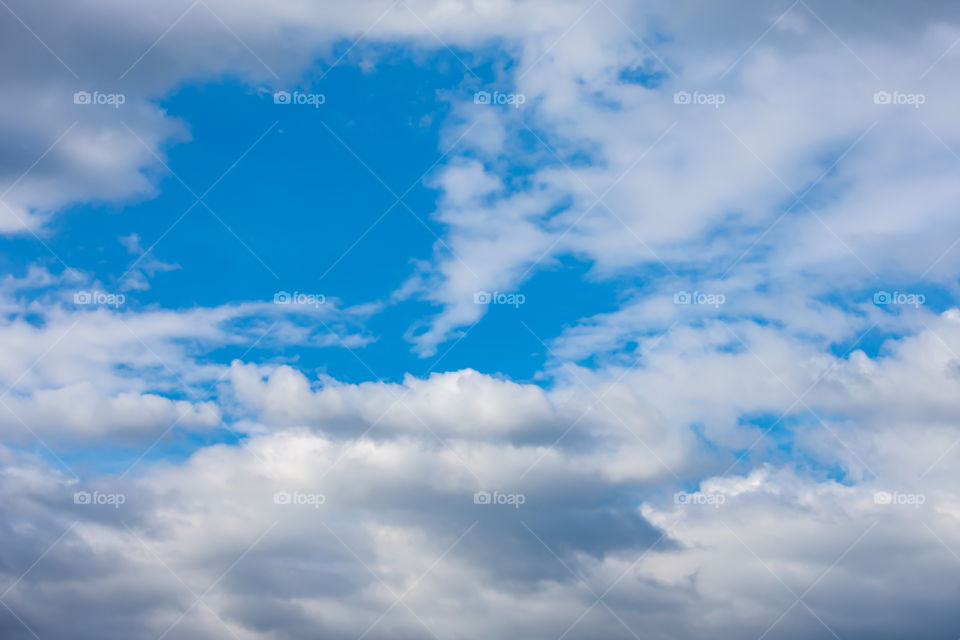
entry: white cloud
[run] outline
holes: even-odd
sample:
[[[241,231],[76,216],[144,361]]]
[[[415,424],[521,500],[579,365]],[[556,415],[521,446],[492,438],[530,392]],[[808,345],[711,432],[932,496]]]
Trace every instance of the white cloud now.
[[[912,629],[917,617],[892,612],[926,610],[925,629],[944,630],[952,623],[946,613],[958,504],[953,492],[956,388],[957,312],[928,319],[929,330],[888,344],[876,359],[857,352],[839,360],[760,326],[734,325],[752,351],[729,349],[729,333],[712,326],[669,334],[634,371],[572,369],[548,391],[467,370],[404,380],[403,384],[312,382],[290,366],[265,367],[234,362],[227,376],[231,392],[219,401],[248,411],[244,444],[202,447],[183,464],[146,464],[135,479],[104,475],[72,480],[44,463],[7,451],[1,490],[11,523],[44,523],[41,537],[26,536],[16,527],[4,532],[9,584],[72,523],[74,527],[4,599],[29,626],[48,636],[107,637],[134,619],[156,636],[173,623],[179,635],[231,636],[212,610],[241,638],[306,637],[319,627],[332,637],[358,636],[394,603],[392,594],[414,587],[404,601],[437,633],[501,635],[520,629],[531,638],[557,637],[572,625],[571,637],[630,637],[627,627],[661,637],[757,636],[773,623],[782,637],[808,637],[834,629],[842,638],[866,632],[891,639]],[[803,398],[810,410],[827,418],[830,429],[812,419],[782,427],[793,434],[790,461],[729,466],[760,430],[735,421],[751,411],[808,416],[788,390],[822,378]],[[401,606],[377,624],[387,638],[422,634],[421,622]],[[522,507],[474,504],[477,490],[523,495]],[[121,506],[73,504],[74,492],[125,496]],[[98,612],[96,629],[60,615],[66,603]],[[241,556],[234,569],[192,610],[189,589],[201,594]],[[766,459],[780,432],[765,437],[755,448]],[[595,601],[581,580],[608,604],[578,619]],[[0,618],[12,638],[23,629],[14,618]],[[718,427],[694,436],[693,425],[712,420]],[[845,483],[823,476],[832,467],[847,475]],[[109,421],[110,407],[96,406],[97,413]],[[779,620],[802,593],[805,601]]]
[[[528,98],[522,109],[492,109],[465,96],[455,111],[465,130],[475,119],[499,118],[498,145],[488,146],[481,124],[470,130],[460,148],[475,172],[484,162],[482,178],[464,182],[462,166],[454,162],[436,178],[445,191],[438,216],[450,227],[449,239],[425,283],[424,296],[446,307],[428,330],[411,338],[424,356],[483,312],[465,302],[474,289],[514,290],[561,255],[592,262],[596,278],[611,278],[644,270],[660,285],[678,287],[692,272],[734,282],[745,277],[762,290],[739,296],[738,305],[767,297],[767,286],[791,291],[804,300],[826,290],[847,293],[925,277],[951,288],[957,257],[948,250],[960,233],[954,213],[958,132],[949,112],[958,95],[945,79],[957,62],[943,33],[956,31],[937,5],[906,20],[885,14],[883,28],[866,29],[849,14],[824,5],[786,5],[763,12],[725,7],[722,20],[711,7],[688,12],[611,5],[630,24],[667,28],[671,38],[659,40],[639,26],[631,31],[600,4],[548,49],[529,44],[512,73],[504,73],[498,82]],[[923,96],[923,106],[874,104],[876,91]],[[723,96],[722,106],[674,103],[677,91]],[[622,72],[632,69],[659,74],[655,89],[622,79]],[[523,185],[506,191],[501,185],[517,169],[533,171]],[[751,48],[785,10],[787,15]],[[635,38],[638,30],[654,52]]]
[[[6,313],[0,324],[0,349],[5,354],[0,364],[0,428],[9,442],[30,442],[38,435],[45,440],[87,440],[117,436],[149,441],[176,425],[184,429],[205,429],[221,424],[221,408],[212,402],[219,382],[229,375],[229,367],[205,359],[203,354],[210,348],[281,348],[286,346],[359,348],[373,339],[356,329],[356,323],[372,311],[365,308],[344,308],[333,298],[317,306],[279,305],[267,300],[179,310],[141,308],[133,304],[133,293],[111,293],[82,274],[67,272],[57,275],[41,269],[30,269],[24,278],[7,277],[0,285],[0,304]],[[86,292],[94,302],[94,293],[117,304],[74,304],[75,295]]]

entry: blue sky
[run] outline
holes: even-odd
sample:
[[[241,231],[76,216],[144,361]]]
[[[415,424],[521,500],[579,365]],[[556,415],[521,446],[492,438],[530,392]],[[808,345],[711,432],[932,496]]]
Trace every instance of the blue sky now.
[[[384,305],[364,328],[373,341],[355,356],[338,347],[254,352],[254,357],[289,362],[354,383],[372,378],[370,368],[382,379],[396,381],[406,373],[425,373],[437,358],[418,358],[402,336],[421,319],[438,311],[437,305],[421,300],[390,301],[391,296],[414,272],[416,262],[428,262],[445,229],[434,217],[438,192],[428,184],[446,161],[439,134],[449,114],[449,96],[470,97],[480,81],[467,77],[452,53],[443,51],[411,61],[404,51],[392,51],[372,72],[345,65],[320,73],[322,80],[303,79],[293,90],[323,94],[325,102],[319,107],[274,104],[271,87],[252,87],[231,78],[176,86],[157,105],[186,124],[189,140],[173,141],[162,149],[167,166],[150,169],[157,193],[128,203],[77,204],[66,209],[51,226],[45,246],[31,236],[3,237],[9,273],[23,275],[30,264],[46,264],[55,272],[63,269],[51,251],[71,267],[88,273],[110,291],[126,290],[121,280],[146,248],[150,257],[170,266],[149,277],[149,290],[126,292],[125,308],[183,308],[270,299],[279,291],[321,294],[350,306],[372,303]],[[545,341],[586,315],[613,310],[624,286],[590,278],[588,262],[566,258],[560,265],[538,272],[519,290],[537,305],[494,307],[461,341],[444,343],[443,369],[473,368],[531,382],[549,354],[534,334]],[[229,350],[209,356],[225,365],[237,353]],[[132,254],[123,239],[138,237],[140,250]],[[214,185],[203,200],[212,212],[195,198]]]
[[[0,636],[7,638],[413,638],[843,638],[958,637],[953,601],[960,538],[956,464],[960,449],[960,225],[958,219],[960,16],[951,4],[727,3],[363,0],[348,5],[230,2],[35,4],[8,0],[0,14],[0,483]]]

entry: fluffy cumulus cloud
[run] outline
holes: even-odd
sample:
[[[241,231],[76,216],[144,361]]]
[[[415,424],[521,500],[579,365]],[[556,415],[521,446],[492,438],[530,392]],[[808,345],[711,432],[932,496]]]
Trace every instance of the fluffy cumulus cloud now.
[[[211,400],[218,383],[230,373],[229,367],[201,358],[210,349],[232,347],[247,352],[260,345],[278,348],[288,344],[361,346],[369,340],[355,325],[367,312],[363,309],[344,308],[332,299],[319,306],[252,301],[209,308],[127,310],[128,294],[109,292],[84,274],[65,272],[57,277],[44,269],[34,268],[23,278],[9,276],[0,283],[0,299],[6,315],[0,323],[0,341],[5,356],[0,369],[4,390],[0,395],[0,428],[8,441],[25,442],[35,439],[95,440],[106,435],[158,436],[176,425],[189,429],[205,429],[222,424],[219,404]]]
[[[442,234],[432,256],[403,274],[390,301],[350,306],[332,298],[317,306],[250,300],[212,306],[129,306],[155,274],[179,268],[147,253],[136,234],[122,240],[139,265],[113,288],[80,271],[34,266],[0,281],[0,637],[14,639],[361,638],[956,638],[960,543],[956,464],[960,451],[960,312],[956,308],[960,131],[956,119],[960,16],[952,3],[749,3],[466,1],[352,2],[8,2],[0,10],[4,100],[0,101],[0,233],[56,234],[56,218],[75,203],[126,203],[155,193],[170,144],[189,145],[189,125],[155,105],[183,83],[234,78],[254,89],[288,87],[317,64],[376,65],[385,44],[411,55],[451,47],[464,66],[463,90],[452,96],[441,143],[450,153],[431,176]],[[418,356],[434,355],[489,310],[473,301],[477,291],[514,291],[567,260],[584,262],[590,282],[613,283],[621,293],[615,309],[591,310],[547,340],[548,361],[533,383],[470,368],[350,383],[299,364],[288,349],[321,347],[355,357],[377,339],[367,322],[385,307],[415,299],[431,303],[431,316],[398,331]],[[495,69],[492,81],[479,81],[469,67],[483,63]]]
[[[654,410],[661,395],[638,378],[548,394],[464,370],[391,386],[380,384],[310,386],[301,374],[282,366],[267,374],[235,363],[230,375],[238,397],[254,413],[243,446],[210,446],[179,465],[150,465],[135,475],[73,478],[45,462],[4,451],[5,565],[10,567],[6,604],[41,637],[129,637],[133,625],[147,637],[301,637],[321,630],[327,636],[450,637],[520,633],[534,637],[627,637],[643,633],[661,638],[771,634],[775,637],[901,637],[914,629],[920,611],[931,634],[951,632],[957,507],[952,464],[937,464],[955,430],[926,417],[920,424],[897,415],[898,399],[865,387],[862,357],[821,363],[837,373],[805,401],[834,424],[807,422],[792,430],[809,459],[736,467],[736,460],[708,450]],[[944,376],[945,358],[911,365],[924,346],[906,341],[884,360],[876,380],[895,380],[907,372],[956,385]],[[729,402],[789,413],[790,397],[745,391]],[[843,468],[871,467],[853,484],[809,473],[813,460]],[[23,625],[11,616],[5,623],[8,637],[28,637]],[[952,399],[944,392],[930,414],[950,415]],[[730,361],[725,370],[749,377],[757,368]],[[669,367],[653,363],[637,376],[667,375]],[[955,318],[937,328],[957,345]],[[904,448],[906,430],[930,446]],[[727,426],[749,440],[757,434],[747,426]],[[605,410],[590,410],[595,393]],[[690,389],[686,401],[704,400]],[[690,358],[690,372],[703,364]]]

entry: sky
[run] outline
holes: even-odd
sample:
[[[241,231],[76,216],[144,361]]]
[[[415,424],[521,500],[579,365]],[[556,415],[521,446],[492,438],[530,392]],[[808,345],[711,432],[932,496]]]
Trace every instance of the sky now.
[[[0,0],[0,637],[6,639],[464,640],[473,638],[714,640],[956,638],[960,635],[960,474],[960,121],[960,8],[951,2],[577,0],[127,1]]]

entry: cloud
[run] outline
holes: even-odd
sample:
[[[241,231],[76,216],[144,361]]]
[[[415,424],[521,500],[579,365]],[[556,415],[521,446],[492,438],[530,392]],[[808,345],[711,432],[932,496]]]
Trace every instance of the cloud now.
[[[915,626],[916,616],[893,611],[926,612],[925,629],[946,630],[952,622],[947,603],[958,510],[949,448],[956,438],[954,415],[957,313],[931,320],[929,330],[889,344],[873,359],[860,352],[832,360],[759,326],[736,325],[749,349],[731,351],[714,328],[669,337],[635,370],[572,370],[549,391],[466,370],[389,383],[312,382],[290,366],[262,367],[234,362],[224,379],[231,387],[217,402],[243,408],[248,434],[240,444],[202,446],[185,463],[147,462],[134,477],[85,473],[76,479],[38,459],[4,448],[2,558],[9,590],[3,600],[19,618],[0,617],[6,635],[26,634],[23,623],[44,637],[122,637],[135,620],[147,633],[215,637],[308,637],[320,628],[333,637],[358,636],[371,626],[387,637],[459,633],[457,629],[497,636],[519,629],[531,637],[629,637],[638,628],[659,637],[740,637],[773,627],[784,637],[809,637],[832,629],[843,636],[899,637]],[[790,459],[735,467],[735,460],[759,431],[736,418],[758,411],[827,416],[828,423],[789,422],[752,448],[764,452],[786,432],[793,434]],[[819,378],[799,409],[786,387]],[[693,424],[726,415],[731,422],[694,434]],[[784,380],[771,380],[762,359]],[[95,617],[70,615],[73,610],[96,611]],[[95,406],[106,420],[111,407]],[[905,432],[917,446],[902,446]],[[829,477],[839,467],[843,481]]]
[[[761,634],[772,625],[784,637],[808,637],[833,630],[843,637],[869,633],[893,639],[915,628],[916,617],[894,611],[927,612],[924,629],[947,630],[953,622],[948,607],[958,503],[943,481],[954,474],[950,464],[919,485],[907,460],[882,468],[882,476],[852,485],[802,472],[793,465],[762,465],[746,474],[707,474],[693,486],[611,471],[627,444],[586,456],[584,447],[552,450],[557,460],[517,483],[516,472],[543,447],[511,443],[508,435],[450,433],[450,411],[425,415],[443,441],[424,429],[393,434],[342,434],[342,415],[315,416],[310,429],[277,425],[237,446],[217,445],[201,449],[183,464],[151,464],[137,478],[93,477],[73,481],[38,461],[4,451],[5,559],[10,582],[47,549],[49,553],[3,599],[37,633],[52,637],[122,637],[134,619],[154,636],[173,626],[172,636],[307,637],[321,628],[332,637],[359,636],[371,626],[387,637],[459,633],[503,634],[519,629],[531,637],[629,637],[640,628],[656,637],[696,638],[708,631],[721,638]],[[465,371],[404,385],[444,406],[459,403],[460,386],[486,385],[491,393],[518,393],[509,385]],[[234,365],[233,377],[248,375],[245,386],[293,384],[296,372],[278,369],[265,383],[255,370]],[[476,503],[478,489],[523,496],[521,505]],[[384,384],[339,385],[341,395],[385,393]],[[24,536],[19,522],[44,523],[39,536]],[[10,638],[21,632],[22,625],[10,616],[1,619]],[[863,434],[875,431],[869,418],[853,426]],[[74,504],[78,490],[94,496],[90,504]],[[99,612],[96,618],[68,616],[73,609]],[[122,505],[112,507],[108,496],[123,495]]]
[[[766,297],[770,286],[806,299],[826,290],[847,295],[867,287],[878,289],[925,278],[952,289],[957,257],[951,246],[960,233],[954,217],[957,131],[949,109],[958,96],[943,80],[957,62],[946,34],[957,33],[956,16],[938,2],[903,21],[891,13],[877,18],[882,27],[866,29],[850,15],[823,4],[787,4],[761,12],[726,6],[722,19],[707,6],[688,12],[662,7],[597,6],[547,50],[535,39],[489,89],[522,94],[527,100],[520,110],[475,103],[467,93],[456,103],[454,132],[465,133],[454,158],[434,179],[443,194],[437,216],[451,229],[423,286],[422,295],[445,308],[424,330],[409,337],[423,356],[481,316],[483,309],[469,305],[472,290],[517,290],[540,270],[555,267],[564,255],[592,264],[595,279],[615,281],[641,270],[657,285],[679,288],[691,277],[750,282],[756,290],[740,295],[740,304]],[[493,146],[487,137],[489,119],[497,119]],[[638,82],[623,74],[640,69],[648,79]],[[671,35],[658,40],[657,26]]]
[[[357,328],[357,322],[371,312],[365,308],[345,308],[334,298],[317,305],[277,304],[272,301],[250,301],[178,310],[140,307],[131,293],[111,292],[79,272],[52,273],[36,267],[20,278],[9,276],[0,285],[0,304],[6,311],[0,326],[0,345],[5,355],[0,366],[0,428],[8,442],[79,440],[93,441],[112,437],[150,441],[174,428],[207,430],[222,423],[220,407],[213,403],[217,385],[230,373],[229,367],[204,359],[205,350],[226,347],[279,349],[288,346],[359,348],[373,339]]]

